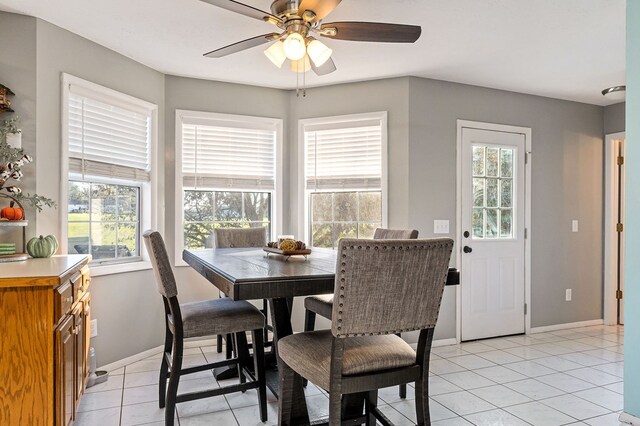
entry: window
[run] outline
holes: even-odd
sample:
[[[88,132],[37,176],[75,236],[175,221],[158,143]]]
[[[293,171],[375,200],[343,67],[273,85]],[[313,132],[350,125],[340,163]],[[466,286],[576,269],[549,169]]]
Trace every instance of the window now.
[[[385,225],[386,218],[386,113],[374,113],[349,116],[304,120],[300,124],[300,131],[303,136],[304,144],[302,163],[304,167],[303,180],[305,206],[304,231],[305,238],[311,246],[334,248],[341,237],[372,238],[375,228]]]
[[[269,235],[274,236],[278,218],[280,198],[276,189],[281,187],[279,171],[282,133],[282,121],[277,119],[184,111],[177,111],[177,165],[178,171],[176,185],[183,201],[177,206],[176,215],[179,222],[176,233],[176,259],[180,259],[183,248],[209,248],[213,246],[213,229],[225,227],[265,227]]]
[[[64,104],[63,113],[64,152],[66,160],[65,167],[68,177],[68,185],[62,191],[67,204],[63,219],[66,224],[66,251],[71,254],[91,254],[93,265],[106,265],[142,262],[147,256],[141,244],[141,230],[154,226],[152,201],[153,171],[153,159],[157,107],[146,102],[65,74],[63,81]]]
[[[473,145],[473,204],[472,217],[473,239],[508,239],[513,238],[513,221],[514,193],[513,189],[515,148],[507,148]]]

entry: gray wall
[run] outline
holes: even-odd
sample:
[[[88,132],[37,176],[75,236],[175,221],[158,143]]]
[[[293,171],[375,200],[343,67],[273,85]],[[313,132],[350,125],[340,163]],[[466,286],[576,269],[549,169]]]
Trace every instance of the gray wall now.
[[[36,18],[0,12],[0,77],[0,83],[10,88],[16,95],[10,99],[15,113],[0,113],[0,123],[17,115],[20,119],[20,127],[22,131],[22,145],[26,153],[34,157],[34,163],[27,165],[23,168],[24,176],[17,185],[26,193],[34,193],[36,189],[36,170],[41,163],[36,153]],[[35,226],[37,218],[33,209],[25,206],[25,213],[31,224],[27,230],[27,239],[36,234]],[[17,244],[21,244],[21,231],[11,232],[3,230],[1,234],[3,239],[12,240]],[[4,207],[8,204],[0,198],[0,207]]]
[[[60,185],[66,185],[67,177],[60,175],[61,117],[61,74],[64,72],[159,105],[159,150],[164,153],[164,131],[162,118],[164,113],[164,75],[110,50],[42,20],[37,20],[37,123],[38,137],[37,154],[40,159],[37,180],[39,193],[59,200]],[[159,345],[162,340],[162,302],[156,291],[151,271],[95,277],[92,281],[92,316],[98,320],[98,336],[92,339],[91,344],[96,349],[98,365],[105,364]],[[39,215],[37,229],[39,234],[59,234],[59,210],[51,210]],[[162,177],[164,167],[161,160],[157,171]],[[161,181],[159,186],[161,195],[164,189]],[[163,200],[160,196],[159,206],[163,206]]]
[[[462,119],[532,128],[532,223],[530,234],[532,241],[532,290],[531,311],[533,327],[602,318],[602,166],[603,162],[602,139],[603,107],[420,78],[411,78],[409,90],[410,132],[409,159],[409,223],[424,236],[433,236],[433,219],[448,219],[454,233],[456,221],[456,119]],[[443,302],[438,327],[447,327],[446,335],[453,336],[455,328],[455,297],[448,297]],[[564,302],[565,288],[573,288],[573,302]],[[572,219],[579,219],[579,233],[571,233]]]
[[[624,132],[625,130],[625,109],[626,105],[625,102],[624,102],[604,107],[604,133],[605,135],[613,133]]]

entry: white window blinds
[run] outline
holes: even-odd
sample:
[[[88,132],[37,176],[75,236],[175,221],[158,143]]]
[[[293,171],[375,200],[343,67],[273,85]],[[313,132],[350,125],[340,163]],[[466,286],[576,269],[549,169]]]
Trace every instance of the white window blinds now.
[[[201,119],[191,119],[184,117],[182,124],[182,162],[183,184],[185,188],[253,190],[275,190],[276,144],[276,130],[274,125],[259,123]]]
[[[71,84],[68,99],[68,131],[69,171],[83,175],[96,176],[142,181],[150,181],[151,110],[128,104],[118,99]]]
[[[382,124],[380,120],[363,120],[359,121],[304,126],[304,133],[306,160],[306,181],[307,189],[314,190],[367,189],[380,189],[382,177]]]

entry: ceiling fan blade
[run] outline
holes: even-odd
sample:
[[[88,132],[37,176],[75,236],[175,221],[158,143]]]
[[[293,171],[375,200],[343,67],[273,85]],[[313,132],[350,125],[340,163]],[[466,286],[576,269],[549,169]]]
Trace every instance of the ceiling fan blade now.
[[[322,19],[328,15],[340,4],[341,0],[301,0],[298,10],[298,15],[302,17],[304,12],[307,10],[313,11],[315,15],[315,19],[310,22],[316,22]]]
[[[204,54],[203,56],[211,58],[219,58],[267,43],[277,39],[281,36],[276,33],[269,33],[231,44]]]
[[[421,34],[421,26],[397,24],[366,22],[336,22],[321,25],[320,32],[323,35],[330,38],[342,40],[373,42],[406,43],[413,43],[418,40]],[[333,35],[332,29],[336,31]]]
[[[332,58],[329,58],[322,66],[318,67],[314,65],[313,61],[309,61],[311,62],[311,67],[315,74],[319,76],[321,76],[329,74],[337,70],[336,66]]]
[[[281,22],[281,19],[272,14],[234,0],[200,0],[206,3],[231,11],[240,14],[264,21],[277,22]]]

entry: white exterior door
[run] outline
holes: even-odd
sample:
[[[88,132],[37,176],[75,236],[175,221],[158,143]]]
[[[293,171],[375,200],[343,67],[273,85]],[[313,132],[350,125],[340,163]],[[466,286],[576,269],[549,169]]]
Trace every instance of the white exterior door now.
[[[466,128],[462,128],[461,213],[462,238],[460,242],[461,270],[461,340],[468,340],[524,333],[525,327],[525,134]]]

